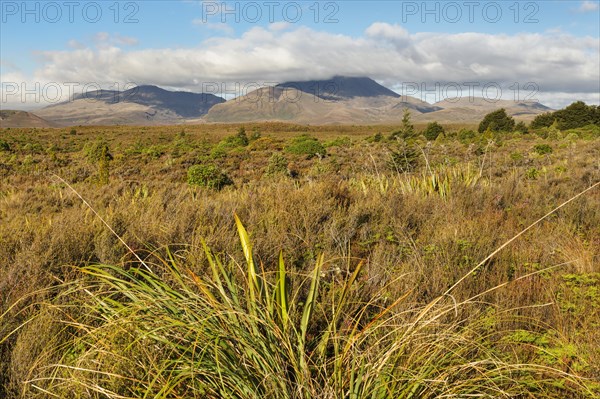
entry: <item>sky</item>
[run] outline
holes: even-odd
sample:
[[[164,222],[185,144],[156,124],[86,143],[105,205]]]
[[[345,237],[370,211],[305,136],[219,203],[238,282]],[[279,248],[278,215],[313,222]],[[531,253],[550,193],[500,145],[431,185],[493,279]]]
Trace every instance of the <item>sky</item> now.
[[[102,88],[124,90],[137,85],[152,84],[171,90],[208,92],[230,98],[245,94],[259,86],[293,81],[331,78],[336,75],[370,77],[402,95],[410,95],[431,103],[445,99],[469,96],[520,101],[537,101],[554,108],[561,108],[577,100],[600,105],[600,0],[575,1],[311,1],[20,1],[0,0],[0,106],[4,109],[33,109],[66,100],[72,95]]]

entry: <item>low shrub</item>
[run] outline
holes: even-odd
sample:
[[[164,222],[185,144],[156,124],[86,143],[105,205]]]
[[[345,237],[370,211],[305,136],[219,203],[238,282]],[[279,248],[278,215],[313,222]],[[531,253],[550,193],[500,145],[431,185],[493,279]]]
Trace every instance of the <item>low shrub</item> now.
[[[319,155],[323,156],[326,155],[326,150],[319,140],[309,135],[302,135],[293,139],[290,145],[286,149],[287,152],[292,154],[299,155],[305,155],[309,158]]]
[[[193,165],[188,169],[187,176],[187,181],[189,185],[198,186],[219,190],[226,186],[233,184],[233,181],[215,165]]]

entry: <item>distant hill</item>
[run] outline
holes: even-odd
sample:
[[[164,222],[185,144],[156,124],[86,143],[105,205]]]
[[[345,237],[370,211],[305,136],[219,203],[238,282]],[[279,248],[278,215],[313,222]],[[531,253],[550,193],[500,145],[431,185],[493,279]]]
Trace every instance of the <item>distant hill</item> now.
[[[336,76],[331,79],[293,82],[288,82],[277,85],[277,87],[286,88],[293,88],[303,92],[311,94],[322,99],[337,100],[349,99],[359,97],[376,97],[383,96],[395,98],[399,98],[400,95],[370,79],[366,77],[350,77]]]
[[[395,124],[401,121],[405,109],[410,109],[414,122],[464,123],[469,124],[479,123],[486,114],[500,108],[505,108],[508,114],[519,120],[532,121],[537,115],[552,110],[539,103],[531,101],[518,102],[503,100],[493,102],[482,98],[470,98],[450,99],[431,104],[409,96],[402,96],[367,77],[352,77],[336,76],[331,79],[287,82],[271,87],[264,87],[240,97],[227,101],[216,95],[166,90],[155,86],[140,86],[124,91],[100,90],[74,96],[71,100],[35,111],[35,115],[11,117],[21,122],[11,122],[23,126],[119,125],[149,125],[195,123],[223,123],[281,121],[305,124]]]
[[[550,111],[550,108],[538,102],[532,101],[527,101],[517,102],[509,100],[502,100],[492,101],[488,99],[473,97],[466,97],[454,100],[446,100],[434,103],[441,109],[435,112],[415,118],[416,121],[428,122],[432,121],[458,123],[471,123],[480,122],[486,114],[501,108],[505,108],[508,114],[518,120],[531,121],[536,115]]]
[[[0,128],[12,128],[33,127],[38,128],[51,127],[56,126],[50,122],[31,113],[30,112],[13,110],[0,110]]]
[[[139,86],[122,92],[118,91],[103,90],[88,92],[84,94],[75,95],[71,100],[35,111],[36,114],[59,125],[90,125],[139,124],[144,125],[185,123],[187,119],[200,118],[206,114],[211,107],[226,100],[212,94],[195,93],[178,91],[174,92],[163,89],[156,86]]]
[[[283,83],[273,87],[261,88],[246,95],[214,106],[204,118],[209,122],[283,121],[312,124],[371,124],[400,122],[405,107],[409,109],[416,115],[442,109],[412,97],[403,97],[368,78],[351,78],[338,76],[328,80],[319,80]]]

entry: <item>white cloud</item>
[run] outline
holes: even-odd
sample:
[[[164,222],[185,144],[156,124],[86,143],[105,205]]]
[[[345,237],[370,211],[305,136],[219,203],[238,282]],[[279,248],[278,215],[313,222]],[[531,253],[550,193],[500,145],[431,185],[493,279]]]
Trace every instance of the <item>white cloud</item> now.
[[[138,39],[131,37],[121,35],[117,33],[112,35],[106,32],[97,32],[92,38],[92,40],[97,47],[104,47],[116,45],[119,46],[133,46],[138,44]],[[77,44],[73,48],[79,49],[83,48],[80,43],[74,40],[69,41],[69,46],[72,47],[71,44]]]
[[[586,0],[584,1],[583,1],[578,9],[579,12],[589,12],[598,11],[600,8],[599,1],[590,0]]]
[[[200,19],[195,19],[191,22],[195,25],[203,27],[213,31],[218,31],[230,36],[234,34],[235,32],[234,28],[227,23],[219,22],[211,22]]]
[[[394,41],[401,40],[409,40],[409,35],[408,31],[399,25],[395,24],[391,25],[387,23],[377,22],[367,28],[365,32],[368,37],[377,38],[383,38]]]
[[[47,51],[42,53],[41,64],[31,80],[46,82],[95,82],[106,87],[117,82],[131,82],[200,91],[208,84],[214,83],[231,89],[236,83],[261,82],[280,82],[295,80],[328,78],[334,75],[369,76],[390,87],[412,82],[432,87],[437,83],[498,83],[506,87],[514,83],[523,86],[530,82],[536,83],[542,93],[564,93],[561,98],[579,99],[582,93],[597,93],[600,88],[599,78],[600,42],[598,38],[573,36],[565,33],[522,33],[513,35],[473,33],[425,33],[411,34],[399,25],[376,23],[368,27],[361,38],[318,31],[305,27],[288,27],[284,30],[255,27],[237,37],[220,37],[212,38],[193,48],[124,49],[112,36],[98,35],[97,39],[104,39],[103,44],[93,48],[77,48],[64,51]]]
[[[274,22],[269,25],[269,30],[277,32],[278,31],[282,31],[288,29],[292,26],[289,22],[284,21],[280,21],[278,22]]]

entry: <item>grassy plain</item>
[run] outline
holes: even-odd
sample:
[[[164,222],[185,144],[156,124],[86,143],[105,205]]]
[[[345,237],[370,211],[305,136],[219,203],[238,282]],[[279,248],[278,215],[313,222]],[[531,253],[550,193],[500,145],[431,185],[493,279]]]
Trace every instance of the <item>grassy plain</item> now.
[[[479,267],[475,267],[502,244],[564,202],[600,181],[600,134],[596,127],[564,132],[484,135],[467,133],[468,126],[445,127],[450,132],[429,143],[420,136],[406,140],[387,140],[395,126],[306,126],[268,123],[244,125],[247,143],[238,141],[240,125],[133,127],[76,127],[72,129],[5,129],[0,132],[0,397],[15,398],[218,398],[429,398],[444,397],[593,398],[600,390],[600,188],[591,189],[539,223]],[[187,173],[195,165],[212,165],[232,182],[219,190],[203,187]],[[307,144],[301,135],[316,137],[323,149]]]

